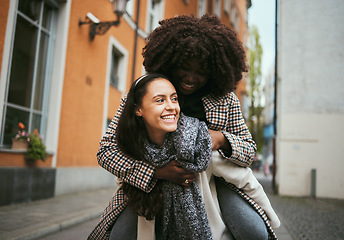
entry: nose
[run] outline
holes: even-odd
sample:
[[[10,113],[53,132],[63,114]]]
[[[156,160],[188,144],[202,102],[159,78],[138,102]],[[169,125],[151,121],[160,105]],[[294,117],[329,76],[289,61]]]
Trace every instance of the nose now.
[[[185,80],[191,82],[195,81],[196,79],[196,77],[194,73],[190,72],[185,76]]]
[[[166,108],[165,106],[166,110],[174,110],[176,107],[174,103],[173,103],[170,99],[166,101]]]

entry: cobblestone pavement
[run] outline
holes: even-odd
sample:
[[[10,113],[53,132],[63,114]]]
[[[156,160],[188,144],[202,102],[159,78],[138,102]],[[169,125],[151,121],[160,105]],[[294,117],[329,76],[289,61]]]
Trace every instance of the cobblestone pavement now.
[[[314,199],[307,197],[286,197],[274,195],[272,189],[271,178],[267,178],[262,175],[257,176],[258,180],[261,182],[270,199],[271,203],[278,215],[280,215],[282,223],[293,240],[344,240],[344,200],[318,198]]]

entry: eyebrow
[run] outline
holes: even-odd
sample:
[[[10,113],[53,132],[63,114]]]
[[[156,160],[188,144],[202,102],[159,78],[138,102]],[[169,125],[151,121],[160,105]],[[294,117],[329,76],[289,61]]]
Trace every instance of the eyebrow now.
[[[153,98],[153,99],[159,97],[164,97],[167,95],[161,94],[156,94],[158,95],[154,95]],[[178,94],[175,92],[171,94],[170,97]]]

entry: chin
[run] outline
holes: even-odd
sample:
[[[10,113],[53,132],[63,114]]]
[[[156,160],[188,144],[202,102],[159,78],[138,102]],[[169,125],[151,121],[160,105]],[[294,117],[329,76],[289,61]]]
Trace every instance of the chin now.
[[[177,128],[177,126],[173,127],[169,127],[165,129],[167,133],[168,132],[174,132]]]
[[[183,89],[181,89],[180,92],[184,95],[189,95],[193,93],[194,91],[187,90]]]
[[[182,88],[181,87],[180,92],[185,95],[189,95],[197,91],[199,89],[195,88],[189,89]]]

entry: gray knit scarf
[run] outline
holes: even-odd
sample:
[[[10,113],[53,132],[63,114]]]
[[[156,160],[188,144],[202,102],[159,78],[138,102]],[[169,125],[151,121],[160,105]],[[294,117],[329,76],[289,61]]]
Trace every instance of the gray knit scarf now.
[[[164,240],[172,239],[175,240],[207,240],[212,239],[212,236],[205,209],[203,199],[197,184],[193,182],[189,187],[184,187],[168,181],[163,181],[162,189],[164,202],[163,215],[164,216],[163,229]],[[207,127],[204,122],[200,122],[198,119],[185,116],[181,114],[177,129],[175,132],[167,134],[162,147],[157,146],[151,142],[146,142],[146,147],[147,151],[144,158],[158,168],[173,160],[178,161],[185,169],[197,172],[201,172],[206,170],[209,164],[211,157],[211,139]]]

